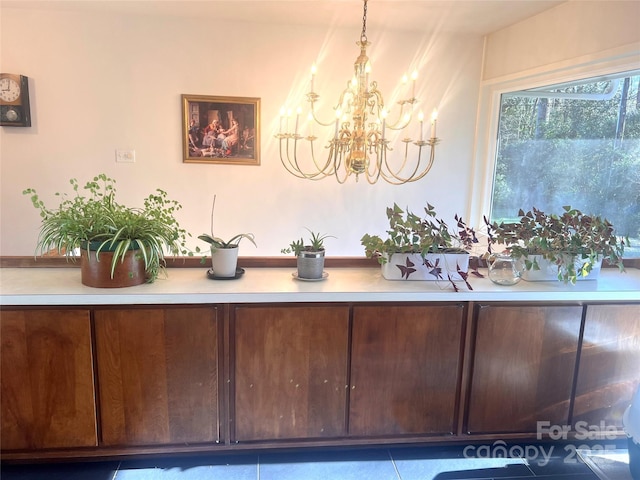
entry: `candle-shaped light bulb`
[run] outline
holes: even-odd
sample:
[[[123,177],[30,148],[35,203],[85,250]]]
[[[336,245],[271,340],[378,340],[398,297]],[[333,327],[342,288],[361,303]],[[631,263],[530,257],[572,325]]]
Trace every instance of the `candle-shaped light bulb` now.
[[[385,138],[386,120],[386,119],[388,112],[384,109],[383,108],[381,112],[382,122],[382,140],[386,139]]]
[[[288,129],[289,119],[291,115],[291,109],[287,109],[286,118],[285,129],[288,134]]]
[[[434,109],[431,116],[431,138],[436,138],[436,128],[438,113],[437,109]]]
[[[411,76],[412,82],[412,86],[411,99],[415,99],[415,87],[416,81],[418,74],[417,70],[414,70]]]
[[[279,121],[280,119],[279,126],[279,133],[282,133],[283,119],[283,118],[285,114],[285,108],[283,105],[280,110],[280,116]]]
[[[309,128],[309,136],[313,136],[313,116],[311,112],[310,111],[307,117]]]
[[[422,143],[423,139],[423,127],[424,115],[422,111],[421,111],[418,116],[419,121],[420,125],[420,138],[419,138]]]
[[[295,129],[294,133],[296,134],[298,133],[299,117],[302,110],[301,107],[297,107],[296,112],[296,116]]]
[[[314,63],[311,68],[311,92],[315,91],[314,90],[314,79],[317,69],[315,63]]]
[[[403,75],[402,79],[402,83],[403,85],[407,83],[408,82],[408,78],[406,74],[404,75]]]

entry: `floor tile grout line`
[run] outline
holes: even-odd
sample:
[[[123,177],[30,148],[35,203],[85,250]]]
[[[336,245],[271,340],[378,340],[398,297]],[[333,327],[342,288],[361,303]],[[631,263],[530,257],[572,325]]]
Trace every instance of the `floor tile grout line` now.
[[[119,461],[117,466],[116,467],[111,480],[116,480],[117,474],[118,476],[118,471],[119,471],[122,464],[122,461]]]
[[[402,478],[395,462],[395,460],[394,460],[390,450],[388,448],[387,453],[388,455],[395,472],[398,479],[398,480],[402,480]]]
[[[521,459],[523,464],[529,471],[533,477],[537,477],[536,473],[533,470],[530,466],[528,459],[520,456],[519,457],[517,457]]]

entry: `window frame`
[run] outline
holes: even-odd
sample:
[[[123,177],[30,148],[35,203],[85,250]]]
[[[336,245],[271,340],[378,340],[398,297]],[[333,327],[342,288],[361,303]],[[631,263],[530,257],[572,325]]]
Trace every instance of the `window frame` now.
[[[640,69],[640,50],[636,44],[631,46],[606,52],[597,58],[590,56],[557,64],[553,64],[507,76],[482,81],[480,89],[474,157],[471,170],[471,194],[468,208],[471,224],[484,226],[483,216],[490,217],[497,155],[497,143],[501,98],[503,94],[568,82],[576,82],[600,76],[611,75],[621,72]]]

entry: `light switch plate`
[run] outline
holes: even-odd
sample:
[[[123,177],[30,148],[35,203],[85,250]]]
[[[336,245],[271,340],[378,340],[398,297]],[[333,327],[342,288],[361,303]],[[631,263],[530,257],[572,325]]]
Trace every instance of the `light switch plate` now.
[[[116,149],[116,163],[135,163],[135,150],[131,149]]]

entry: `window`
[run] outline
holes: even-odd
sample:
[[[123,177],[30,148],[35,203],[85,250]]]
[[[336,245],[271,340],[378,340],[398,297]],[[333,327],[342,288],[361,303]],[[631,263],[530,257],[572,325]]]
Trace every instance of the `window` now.
[[[525,211],[535,207],[546,212],[561,213],[563,205],[569,205],[586,213],[602,215],[613,223],[618,235],[629,235],[632,246],[626,250],[625,256],[640,258],[640,70],[609,76],[506,93],[501,95],[498,129],[497,148],[491,204],[491,220],[506,221],[516,218],[520,207]]]

